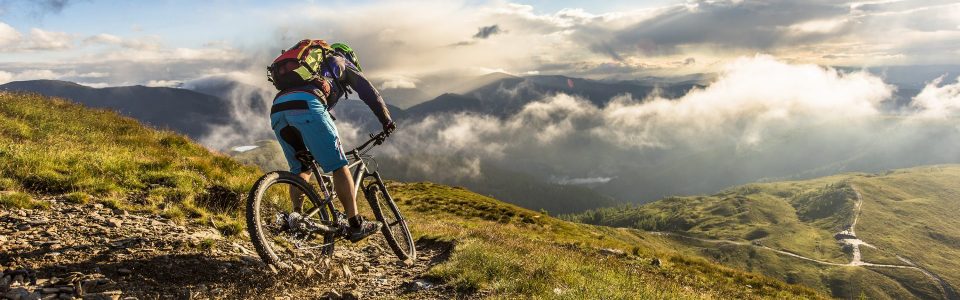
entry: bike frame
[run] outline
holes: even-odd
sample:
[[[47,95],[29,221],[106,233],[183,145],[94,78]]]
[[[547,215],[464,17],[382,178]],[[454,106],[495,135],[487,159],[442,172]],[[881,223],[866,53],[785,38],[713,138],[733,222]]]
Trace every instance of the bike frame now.
[[[357,195],[364,180],[370,178],[382,183],[382,179],[378,171],[370,172],[364,159],[372,157],[365,154],[374,147],[367,147],[371,145],[375,146],[381,144],[386,137],[386,133],[382,133],[375,135],[371,135],[371,139],[354,149],[346,153],[350,161],[346,167],[352,171],[351,176],[354,181],[353,192]],[[322,208],[332,204],[335,193],[332,189],[333,185],[332,175],[321,173],[321,169],[315,160],[310,160],[312,174],[316,177],[322,193],[322,198],[319,203],[314,203],[314,207],[305,213],[306,218],[312,217],[319,212]],[[342,213],[335,209],[332,213],[337,214],[330,217],[336,222],[340,218]]]

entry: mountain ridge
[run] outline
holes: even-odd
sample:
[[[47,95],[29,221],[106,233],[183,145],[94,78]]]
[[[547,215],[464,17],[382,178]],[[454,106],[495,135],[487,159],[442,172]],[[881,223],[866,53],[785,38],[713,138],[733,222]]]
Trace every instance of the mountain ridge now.
[[[71,82],[54,80],[33,80],[31,81],[17,81],[0,85],[1,90],[37,92],[45,95],[70,99],[89,107],[111,109],[159,128],[169,129],[182,133],[194,138],[198,138],[208,134],[214,126],[227,125],[230,121],[230,115],[224,110],[230,105],[224,99],[185,89],[160,87],[148,87],[140,85],[119,87],[94,88]]]

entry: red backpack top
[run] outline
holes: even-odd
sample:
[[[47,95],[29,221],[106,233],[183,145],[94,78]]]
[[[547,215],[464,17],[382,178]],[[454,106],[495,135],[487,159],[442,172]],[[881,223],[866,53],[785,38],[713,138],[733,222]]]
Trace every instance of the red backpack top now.
[[[273,62],[268,68],[268,78],[278,90],[284,90],[301,87],[309,84],[313,84],[324,92],[325,95],[329,94],[330,88],[329,83],[321,75],[321,69],[326,58],[334,53],[333,49],[323,40],[314,40],[306,39],[299,42],[288,50],[282,52]]]

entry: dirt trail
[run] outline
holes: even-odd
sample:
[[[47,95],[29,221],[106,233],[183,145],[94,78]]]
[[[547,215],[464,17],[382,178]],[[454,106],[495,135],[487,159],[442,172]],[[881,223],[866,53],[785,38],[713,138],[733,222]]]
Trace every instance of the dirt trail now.
[[[945,298],[950,300],[959,299],[957,294],[953,287],[939,276],[931,271],[924,268],[903,257],[899,254],[895,253],[896,257],[905,263],[911,268],[919,271],[937,283]],[[855,192],[857,199],[855,216],[850,228],[850,232],[853,234],[862,211],[863,199],[862,195],[859,190],[851,184],[850,186]],[[859,263],[856,265],[869,266],[884,266],[875,264],[867,263],[860,261],[860,255],[859,244],[853,244],[854,254],[854,259],[850,264]],[[858,238],[856,241],[860,241]],[[865,245],[869,244],[863,243]]]
[[[0,210],[0,297],[31,299],[38,297],[62,297],[86,295],[93,298],[114,299],[131,296],[141,299],[240,298],[319,298],[324,296],[349,298],[388,298],[444,299],[460,297],[454,290],[421,277],[426,270],[446,258],[451,245],[440,243],[418,243],[419,257],[416,261],[403,263],[397,260],[379,235],[355,245],[339,244],[333,258],[318,261],[313,265],[300,266],[297,270],[274,272],[260,261],[248,241],[223,238],[215,231],[203,226],[182,226],[154,215],[136,215],[106,208],[98,204],[76,205],[54,202],[50,210]]]

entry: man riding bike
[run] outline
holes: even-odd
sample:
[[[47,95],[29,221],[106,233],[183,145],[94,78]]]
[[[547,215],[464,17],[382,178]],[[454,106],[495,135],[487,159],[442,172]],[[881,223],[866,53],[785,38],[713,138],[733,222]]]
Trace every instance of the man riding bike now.
[[[332,173],[335,191],[346,212],[349,225],[346,230],[347,238],[354,243],[376,232],[383,225],[375,221],[367,221],[357,214],[356,193],[353,188],[354,182],[347,167],[348,160],[342,148],[337,129],[329,112],[341,98],[346,98],[351,88],[373,112],[383,126],[384,133],[390,134],[396,127],[380,94],[363,74],[356,56],[350,47],[341,43],[329,45],[320,40],[303,40],[277,58],[269,68],[271,81],[280,90],[274,99],[271,111],[271,125],[283,150],[291,172],[309,182],[311,175],[309,167],[303,164],[301,155],[312,155],[323,171]],[[295,189],[290,189],[293,211],[287,216],[288,228],[297,228],[302,220],[303,194]]]

